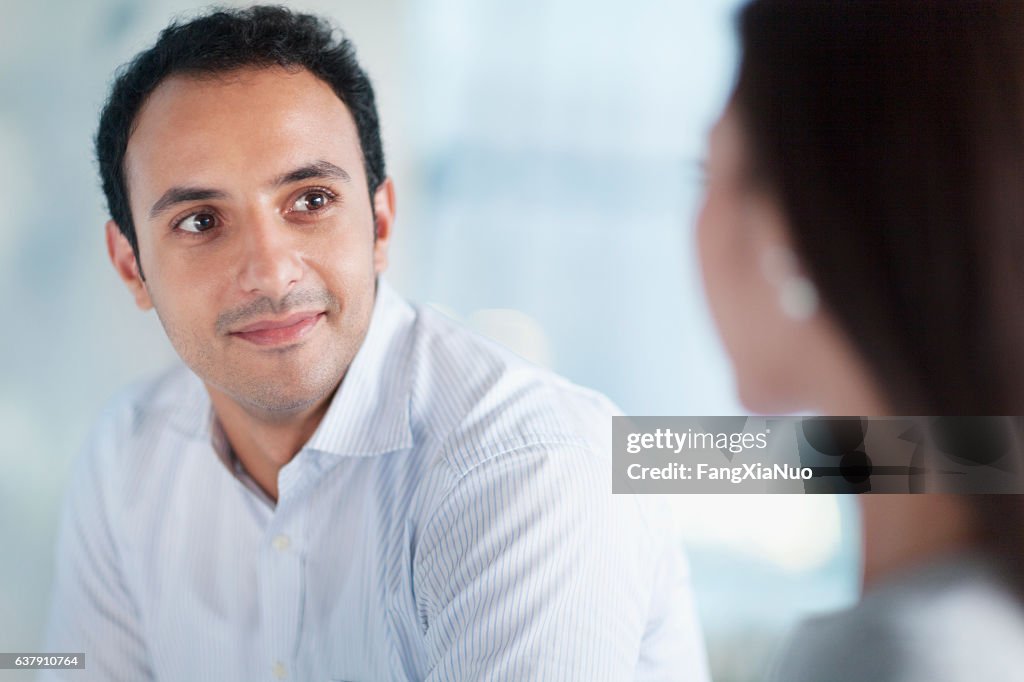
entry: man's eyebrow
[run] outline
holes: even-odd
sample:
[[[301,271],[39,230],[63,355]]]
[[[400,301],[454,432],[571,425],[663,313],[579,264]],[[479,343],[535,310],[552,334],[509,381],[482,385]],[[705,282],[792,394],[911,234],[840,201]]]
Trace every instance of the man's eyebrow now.
[[[351,180],[349,173],[342,168],[330,162],[323,160],[319,160],[300,167],[279,176],[272,182],[273,186],[280,186],[291,183],[316,178],[329,178],[347,182]]]
[[[292,170],[281,175],[274,179],[271,184],[278,187],[287,184],[315,178],[329,178],[347,182],[351,180],[350,174],[342,168],[330,162],[323,160],[319,160]],[[163,194],[154,204],[150,211],[149,218],[153,219],[174,205],[187,202],[226,198],[227,194],[220,190],[196,187],[172,187]]]
[[[148,217],[153,219],[174,205],[187,202],[226,198],[228,194],[219,190],[195,187],[171,187],[153,204]]]

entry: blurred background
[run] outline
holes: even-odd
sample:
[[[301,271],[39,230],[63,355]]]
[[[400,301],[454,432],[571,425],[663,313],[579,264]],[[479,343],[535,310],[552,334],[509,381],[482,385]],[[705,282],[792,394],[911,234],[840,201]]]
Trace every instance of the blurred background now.
[[[737,56],[733,30],[734,0],[633,0],[629,3],[588,0],[335,0],[292,4],[329,15],[347,30],[377,87],[389,170],[396,181],[399,207],[390,280],[407,298],[439,308],[539,363],[608,394],[629,414],[704,415],[743,413],[703,301],[692,231],[701,189],[698,169],[706,134],[729,90]],[[0,29],[0,511],[0,651],[38,651],[52,573],[52,545],[69,467],[101,405],[123,384],[165,366],[175,357],[154,314],[139,314],[106,260],[102,227],[106,217],[90,140],[114,69],[149,44],[173,15],[187,15],[203,5],[172,0],[38,0],[5,4]],[[682,543],[686,541],[716,682],[758,680],[780,636],[801,616],[847,605],[856,597],[859,572],[858,530],[852,501],[828,496],[677,496],[670,499]],[[0,670],[0,680],[29,678]]]

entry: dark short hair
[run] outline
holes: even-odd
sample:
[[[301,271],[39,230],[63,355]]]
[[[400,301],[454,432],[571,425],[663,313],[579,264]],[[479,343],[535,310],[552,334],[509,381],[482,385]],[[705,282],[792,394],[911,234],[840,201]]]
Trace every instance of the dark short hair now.
[[[348,108],[357,128],[371,198],[385,177],[385,166],[374,94],[370,80],[357,61],[353,44],[323,18],[277,6],[254,6],[241,9],[216,9],[183,23],[175,21],[162,31],[156,43],[119,69],[101,114],[95,144],[100,174],[110,216],[130,244],[138,261],[138,241],[130,209],[124,167],[126,149],[140,110],[147,97],[169,76],[183,74],[202,76],[228,72],[241,68],[278,65],[287,68],[305,69],[328,84]]]
[[[896,415],[1019,415],[1024,411],[1024,38],[1024,9],[1017,0],[976,0],[969,3],[911,0],[824,2],[820,0],[754,0],[743,9],[739,21],[743,55],[732,103],[751,152],[751,178],[779,202],[798,253],[820,290],[823,302],[871,369]]]

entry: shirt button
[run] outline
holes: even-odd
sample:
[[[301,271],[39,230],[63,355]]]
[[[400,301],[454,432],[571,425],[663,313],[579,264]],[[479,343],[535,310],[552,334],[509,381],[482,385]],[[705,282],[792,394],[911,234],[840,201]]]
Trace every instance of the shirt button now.
[[[287,550],[290,546],[290,539],[287,535],[282,534],[275,536],[272,542],[272,546],[278,551],[283,552]]]
[[[273,675],[278,679],[285,679],[287,672],[284,664],[279,661],[273,665],[272,670]]]

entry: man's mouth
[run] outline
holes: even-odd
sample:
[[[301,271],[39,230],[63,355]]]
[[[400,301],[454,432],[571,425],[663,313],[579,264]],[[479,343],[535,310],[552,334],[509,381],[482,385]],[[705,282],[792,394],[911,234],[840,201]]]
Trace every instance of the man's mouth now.
[[[251,343],[262,346],[270,346],[294,343],[307,335],[327,313],[323,311],[308,311],[296,313],[279,319],[264,319],[249,324],[231,332],[230,336],[242,339]]]

